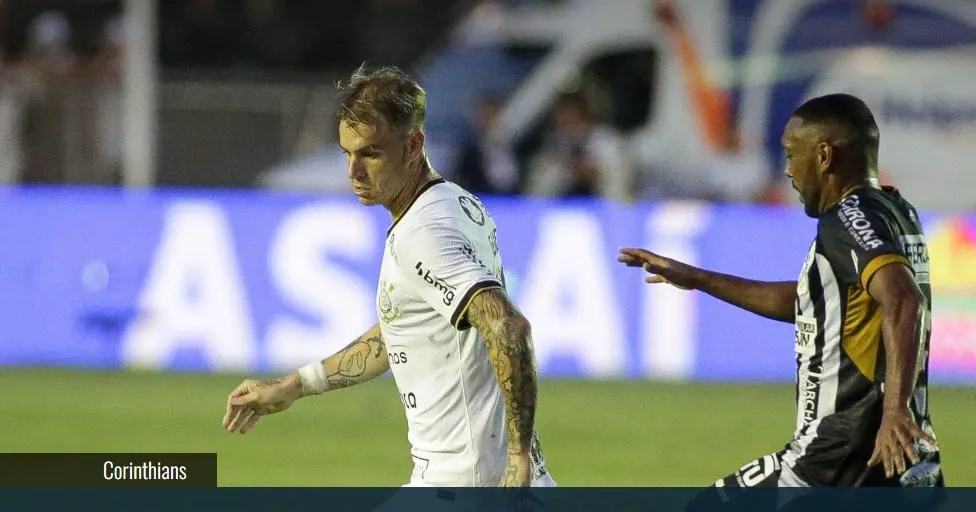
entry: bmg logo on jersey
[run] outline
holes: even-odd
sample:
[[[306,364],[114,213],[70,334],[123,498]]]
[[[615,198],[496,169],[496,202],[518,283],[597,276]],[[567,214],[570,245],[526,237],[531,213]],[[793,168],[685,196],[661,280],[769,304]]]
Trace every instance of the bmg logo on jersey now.
[[[455,298],[456,287],[452,286],[436,276],[432,275],[429,270],[424,270],[422,261],[418,261],[415,266],[418,276],[423,278],[426,283],[430,285],[441,294],[443,303],[447,306],[451,306]]]

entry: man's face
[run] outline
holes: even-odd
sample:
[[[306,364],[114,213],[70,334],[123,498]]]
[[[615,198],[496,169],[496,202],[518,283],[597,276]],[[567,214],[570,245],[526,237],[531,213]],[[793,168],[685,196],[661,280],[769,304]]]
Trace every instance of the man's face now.
[[[409,175],[408,166],[418,155],[422,146],[422,135],[414,131],[404,136],[390,130],[386,123],[380,122],[374,125],[362,124],[352,124],[343,120],[339,125],[339,144],[347,159],[349,177],[351,181],[353,192],[363,205],[386,205],[401,192]]]
[[[826,168],[829,164],[830,152],[819,139],[816,127],[805,125],[802,120],[794,117],[787,124],[783,134],[782,143],[785,152],[786,162],[785,175],[791,179],[792,185],[798,193],[806,214],[814,218],[819,216]]]

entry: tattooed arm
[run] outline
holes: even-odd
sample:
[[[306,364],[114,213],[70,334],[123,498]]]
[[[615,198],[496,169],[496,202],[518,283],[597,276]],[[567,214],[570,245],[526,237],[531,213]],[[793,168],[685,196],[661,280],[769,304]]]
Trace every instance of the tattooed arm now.
[[[261,417],[286,410],[299,398],[317,393],[303,389],[302,380],[298,371],[286,376],[263,380],[246,379],[228,397],[225,415],[223,421],[224,428],[231,432],[247,433]],[[321,362],[324,378],[327,385],[325,391],[331,391],[362,383],[385,373],[389,368],[389,362],[379,326],[377,323],[365,333],[343,349]]]
[[[529,321],[515,308],[502,288],[488,288],[476,294],[469,303],[466,314],[469,323],[477,329],[486,342],[488,349],[488,355],[494,367],[505,400],[509,455],[528,457],[533,437],[537,392],[537,377],[531,341],[531,327]],[[506,480],[514,476],[509,473],[519,468],[512,468],[511,457],[509,467],[506,471]],[[525,471],[531,471],[526,466]]]
[[[341,350],[322,361],[328,384],[328,392],[362,383],[384,374],[390,367],[379,324],[376,324],[365,333]],[[309,393],[302,389],[301,395],[306,397]],[[297,379],[297,373],[291,377]]]

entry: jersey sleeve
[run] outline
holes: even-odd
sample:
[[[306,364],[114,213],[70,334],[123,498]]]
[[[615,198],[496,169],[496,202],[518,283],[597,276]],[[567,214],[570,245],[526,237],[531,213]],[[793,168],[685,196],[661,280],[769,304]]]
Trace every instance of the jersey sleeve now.
[[[503,287],[491,270],[483,261],[476,248],[461,230],[446,223],[437,223],[415,228],[397,237],[396,246],[398,265],[415,292],[427,303],[450,321],[455,328],[463,330],[471,326],[466,321],[466,310],[471,300],[477,293],[486,289]]]
[[[821,217],[818,228],[824,253],[833,266],[841,270],[847,269],[851,272],[843,272],[857,282],[862,289],[866,290],[871,279],[882,267],[894,263],[901,263],[910,266],[902,251],[892,224],[879,208],[865,202],[856,194],[843,199],[838,209],[827,212]]]

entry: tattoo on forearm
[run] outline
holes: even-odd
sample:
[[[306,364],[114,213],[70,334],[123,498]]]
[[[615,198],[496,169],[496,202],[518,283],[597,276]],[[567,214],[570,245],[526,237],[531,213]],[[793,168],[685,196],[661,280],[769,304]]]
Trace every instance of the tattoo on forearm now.
[[[264,386],[269,386],[278,385],[283,383],[288,380],[289,376],[283,376],[279,377],[264,379],[259,381],[259,385]]]
[[[326,361],[327,377],[330,389],[337,389],[351,386],[368,380],[384,372],[388,367],[385,346],[381,336],[371,331],[356,340],[330,358],[336,360],[335,364],[329,364],[329,360]]]
[[[338,366],[338,375],[354,378],[362,375],[366,371],[367,359],[373,347],[366,340],[360,339],[344,350]]]
[[[503,476],[503,480],[502,482],[503,486],[513,486],[517,483],[518,479],[519,471],[519,467],[516,463],[511,460],[509,460],[506,465]]]
[[[328,378],[329,385],[329,389],[339,389],[347,387],[352,386],[359,383],[359,380],[353,379],[339,375],[329,375]]]
[[[507,426],[509,435],[510,448],[517,448],[524,452],[528,452],[532,443],[537,394],[537,378],[531,346],[529,325],[501,290],[487,290],[476,295],[468,309],[468,321],[477,329],[487,343],[489,358],[494,366],[505,401]]]

